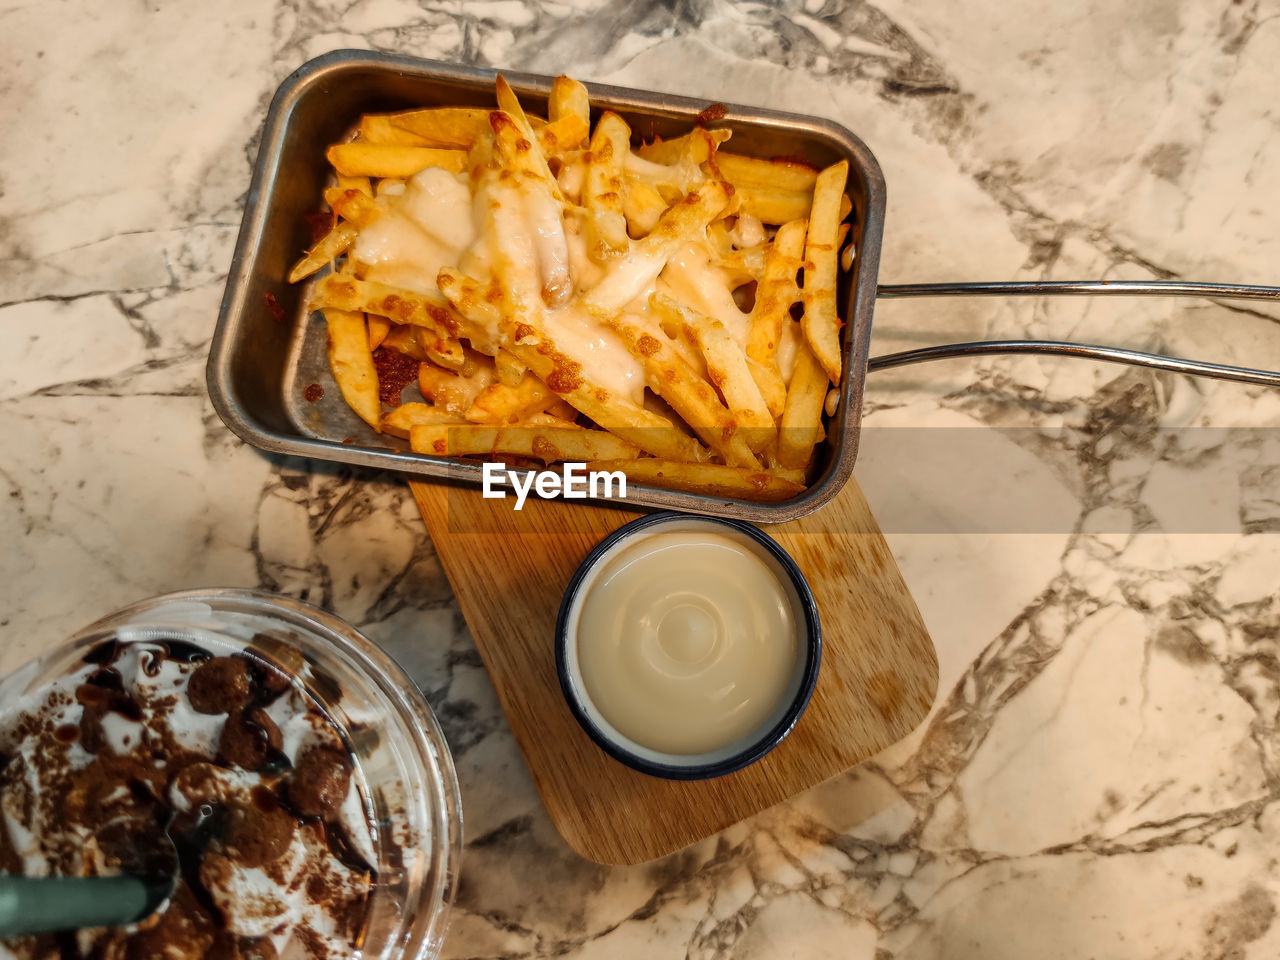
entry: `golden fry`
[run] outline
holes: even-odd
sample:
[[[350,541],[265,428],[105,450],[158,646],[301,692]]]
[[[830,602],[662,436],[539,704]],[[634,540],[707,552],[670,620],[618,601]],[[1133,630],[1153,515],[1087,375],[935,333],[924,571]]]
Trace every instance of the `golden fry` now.
[[[418,389],[433,405],[463,419],[480,395],[490,386],[494,379],[492,366],[479,363],[469,375],[445,370],[428,363],[422,363],[419,368]]]
[[[550,123],[536,131],[539,144],[545,156],[559,156],[578,149],[589,136],[589,126],[575,114],[568,114]]]
[[[741,211],[756,217],[766,224],[781,224],[810,217],[813,198],[813,193],[806,191],[793,191],[775,187],[755,185],[736,186]]]
[[[587,171],[583,194],[583,204],[587,209],[588,254],[596,261],[602,262],[625,253],[629,246],[626,219],[623,212],[625,188],[621,159],[629,151],[630,131],[625,122],[611,111],[601,116],[591,140]]]
[[[359,130],[359,141],[370,144],[427,147],[440,146],[431,140],[395,123],[392,117],[385,115],[366,115],[361,118]]]
[[[697,164],[705,163],[715,154],[720,144],[729,140],[731,136],[731,131],[723,128],[711,131],[698,126],[688,134],[667,140],[660,140],[640,147],[635,152],[639,157],[657,164],[670,165],[687,160]]]
[[[335,178],[336,188],[341,191],[355,190],[363,194],[369,198],[373,198],[374,194],[371,182],[368,177],[353,177],[338,175]]]
[[[812,194],[818,171],[809,166],[793,162],[764,160],[717,150],[714,161],[721,175],[737,187],[760,186]]]
[[[529,333],[523,342],[508,345],[509,350],[528,365],[529,369],[555,392],[562,400],[606,430],[635,444],[641,449],[654,455],[694,461],[706,460],[706,453],[697,442],[676,428],[667,418],[620,398],[612,396],[607,390],[591,383],[582,375],[581,365],[558,352],[550,341]]]
[[[355,176],[407,178],[429,167],[441,167],[452,172],[460,172],[466,168],[467,152],[460,150],[424,147],[353,143],[332,145],[327,152],[327,158],[340,175]]]
[[[534,457],[549,463],[567,460],[580,461],[627,459],[638,456],[640,450],[637,446],[609,433],[570,427],[566,428],[518,425],[505,427],[427,425],[413,427],[410,436],[411,448],[416,452],[439,456],[471,456],[504,455]]]
[[[496,81],[496,94],[499,110],[509,115],[517,126],[523,138],[530,143],[530,160],[537,169],[539,174],[553,185],[553,190],[558,200],[563,198],[540,147],[538,139],[522,106],[505,78],[499,75]]]
[[[409,438],[412,427],[426,425],[453,424],[463,424],[467,421],[455,413],[424,403],[411,402],[402,404],[394,410],[385,414],[382,419],[382,432],[404,439]]]
[[[359,228],[366,226],[380,213],[380,209],[373,197],[371,189],[368,193],[354,186],[327,188],[324,194],[326,202],[330,205],[334,212]]]
[[[528,368],[522,361],[505,351],[500,351],[495,358],[495,370],[497,378],[500,382],[510,387],[517,387],[524,379]]]
[[[377,373],[373,363],[364,316],[361,312],[329,309],[324,311],[327,327],[327,351],[333,375],[346,402],[362,419],[377,431],[381,430],[381,409]]]
[[[701,353],[705,361],[708,381],[718,390],[751,450],[759,454],[775,441],[776,433],[773,417],[753,377],[745,354],[721,321],[706,316],[663,294],[655,293],[650,300],[651,310],[661,318],[674,322]]]
[[[428,146],[467,150],[488,128],[488,110],[472,108],[456,108],[451,107],[414,110],[385,116],[386,121],[419,137]]]
[[[733,190],[731,186],[718,180],[704,184],[662,215],[652,232],[641,240],[635,242],[602,281],[584,293],[580,301],[588,312],[600,319],[610,318],[639,295],[652,283],[681,244],[694,237],[725,209]]]
[[[294,283],[306,278],[329,264],[348,249],[354,240],[358,229],[353,223],[346,222],[338,224],[323,237],[316,244],[291,270],[288,277],[289,283]]]
[[[541,412],[556,402],[557,398],[542,382],[532,375],[526,375],[517,387],[511,387],[499,382],[492,383],[479,394],[464,416],[471,423],[502,425],[515,422],[533,414]]]
[[[789,321],[791,308],[800,295],[795,278],[802,263],[803,247],[807,224],[803,219],[787,223],[779,228],[765,256],[764,273],[756,289],[755,301],[749,323],[746,354],[753,363],[752,370],[757,383],[770,403],[770,408],[775,418],[781,416],[785,402],[785,388],[777,361],[777,348],[782,336],[783,324]]]
[[[428,327],[445,337],[470,336],[470,330],[464,331],[465,319],[454,310],[443,296],[407,290],[378,282],[361,280],[345,275],[330,274],[321,278],[315,286],[311,303],[312,308],[332,308],[364,311],[386,317],[396,323],[411,324]]]
[[[652,458],[626,460],[596,461],[587,463],[587,471],[622,471],[631,482],[717,497],[764,502],[776,502],[789,499],[804,491],[804,485],[773,473],[710,463],[693,463]]]
[[[555,427],[565,429],[586,429],[571,419],[545,412],[538,412],[522,418],[518,425],[540,427]],[[576,415],[576,412],[569,408],[570,413]]]
[[[590,128],[590,105],[588,91],[582,83],[566,76],[558,76],[553,83],[548,103],[548,117],[551,123],[555,123],[563,118],[571,116],[580,120],[585,127]]]
[[[840,340],[841,321],[837,311],[835,289],[838,271],[838,253],[839,211],[848,172],[848,161],[840,161],[823,171],[817,178],[805,250],[804,287],[803,295],[805,307],[802,322],[805,337],[832,384],[840,384],[842,363]]]
[[[637,180],[628,182],[623,197],[623,213],[626,219],[629,236],[636,238],[644,237],[652,231],[667,207],[667,203],[655,188]]]
[[[827,377],[820,363],[805,342],[797,343],[797,361],[789,386],[786,404],[778,432],[777,460],[782,467],[792,469],[803,469],[808,466],[814,447],[820,438],[822,410],[827,388]]]
[[[730,412],[720,400],[712,386],[698,375],[676,352],[661,330],[649,330],[640,325],[641,317],[623,316],[605,324],[621,336],[630,351],[644,362],[648,386],[674,409],[704,442],[731,465],[758,468],[759,463]]]
[[[371,351],[378,349],[386,339],[393,325],[387,318],[371,314],[366,317],[368,331],[369,347]]]

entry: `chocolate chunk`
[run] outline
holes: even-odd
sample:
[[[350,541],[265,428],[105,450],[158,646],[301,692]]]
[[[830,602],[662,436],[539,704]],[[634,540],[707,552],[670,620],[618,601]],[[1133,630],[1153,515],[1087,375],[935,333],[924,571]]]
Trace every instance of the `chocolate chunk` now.
[[[224,725],[219,744],[219,755],[225,761],[248,770],[257,770],[279,755],[282,739],[278,728],[262,708],[251,708],[247,710],[236,710],[230,714]]]
[[[247,663],[242,658],[228,656],[211,658],[195,670],[188,681],[187,695],[193,708],[199,713],[208,714],[228,713],[247,704],[250,700],[252,691]]]
[[[323,817],[338,808],[346,797],[351,771],[349,756],[342,750],[329,746],[318,746],[310,749],[301,756],[288,785],[288,798],[296,810],[304,816]]]
[[[256,803],[251,807],[236,805],[230,809],[223,842],[226,853],[242,866],[256,867],[273,862],[283,856],[289,846],[296,827],[294,819],[285,811],[278,806],[266,811],[261,803]]]
[[[306,660],[300,650],[287,640],[265,633],[258,633],[253,639],[250,646],[244,651],[244,656],[254,665],[262,691],[267,695],[259,699],[270,700],[286,691],[292,683],[292,678],[300,673],[306,665]]]

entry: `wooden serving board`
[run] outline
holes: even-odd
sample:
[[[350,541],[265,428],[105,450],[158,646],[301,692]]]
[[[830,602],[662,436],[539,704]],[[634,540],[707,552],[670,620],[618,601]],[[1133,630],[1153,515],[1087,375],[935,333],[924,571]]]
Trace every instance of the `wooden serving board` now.
[[[815,515],[764,529],[790,553],[808,579],[816,597],[823,633],[822,667],[810,705],[788,738],[756,764],[721,778],[690,782],[667,781],[638,773],[610,758],[581,730],[564,702],[554,666],[554,625],[569,578],[593,546],[615,528],[641,514],[615,508],[528,499],[520,512],[513,511],[514,500],[484,499],[476,489],[411,481],[413,493],[536,785],[560,834],[583,857],[605,864],[634,864],[672,853],[844,771],[905,736],[926,716],[938,687],[936,654],[920,615],[857,483],[851,479],[840,495]]]

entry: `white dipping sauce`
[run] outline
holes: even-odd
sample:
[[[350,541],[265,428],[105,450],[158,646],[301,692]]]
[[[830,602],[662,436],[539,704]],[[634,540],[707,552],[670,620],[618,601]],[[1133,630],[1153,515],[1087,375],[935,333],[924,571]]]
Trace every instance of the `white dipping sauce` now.
[[[698,755],[723,749],[750,735],[774,715],[793,675],[801,638],[788,584],[747,543],[719,533],[685,530],[637,535],[608,560],[585,588],[576,630],[577,659],[585,691],[596,711],[621,734],[643,747],[667,754]]]

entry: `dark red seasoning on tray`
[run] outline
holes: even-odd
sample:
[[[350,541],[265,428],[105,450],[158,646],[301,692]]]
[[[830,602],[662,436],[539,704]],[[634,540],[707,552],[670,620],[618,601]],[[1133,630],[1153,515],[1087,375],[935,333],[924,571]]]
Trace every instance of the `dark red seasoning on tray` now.
[[[416,380],[418,376],[419,362],[407,355],[379,347],[372,355],[379,382],[379,395],[382,403],[394,406],[399,404],[401,393],[405,387]]]
[[[274,294],[268,292],[264,294],[264,301],[269,312],[274,320],[278,323],[283,323],[286,318],[286,313],[283,307],[279,303]]]
[[[318,383],[312,383],[307,386],[304,391],[304,399],[309,402],[314,403],[324,398],[324,390]]]

